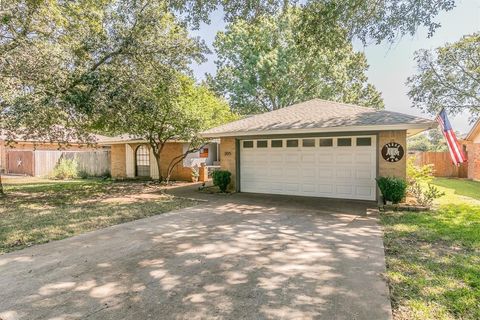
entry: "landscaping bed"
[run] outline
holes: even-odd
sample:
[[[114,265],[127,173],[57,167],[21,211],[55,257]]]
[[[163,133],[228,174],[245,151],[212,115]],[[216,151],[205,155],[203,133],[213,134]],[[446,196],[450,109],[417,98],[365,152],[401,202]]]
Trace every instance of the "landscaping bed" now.
[[[24,247],[60,239],[117,224],[143,218],[189,206],[196,205],[195,201],[164,194],[160,191],[165,186],[138,181],[115,182],[110,180],[93,179],[62,181],[55,181],[33,178],[16,178],[8,181],[5,185],[6,197],[0,199],[0,254],[24,248]]]

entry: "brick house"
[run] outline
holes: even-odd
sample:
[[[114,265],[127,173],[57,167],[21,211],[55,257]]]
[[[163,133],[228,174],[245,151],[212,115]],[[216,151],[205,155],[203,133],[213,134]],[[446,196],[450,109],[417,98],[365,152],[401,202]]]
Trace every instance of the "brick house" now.
[[[161,166],[159,174],[156,160],[150,147],[146,140],[136,138],[125,135],[120,136],[103,138],[98,141],[99,145],[110,146],[111,154],[111,172],[112,178],[118,179],[135,178],[143,178],[158,179],[161,174],[164,178],[167,174],[168,167],[173,159],[185,153],[188,149],[189,143],[178,141],[167,142],[161,154]],[[217,151],[217,143],[213,142],[208,144],[198,152],[189,154],[186,158],[174,167],[171,178],[173,180],[186,181],[190,181],[192,177],[192,168],[199,169],[202,165],[213,165],[217,163],[218,156]]]
[[[464,139],[461,141],[468,154],[468,178],[474,180],[480,180],[480,120],[478,120]]]
[[[436,126],[434,121],[400,113],[316,99],[277,110],[249,117],[205,131],[201,136],[220,139],[221,168],[232,173],[231,190],[245,192],[367,200],[378,200],[378,192],[375,179],[380,176],[393,176],[406,179],[406,141],[407,137]]]

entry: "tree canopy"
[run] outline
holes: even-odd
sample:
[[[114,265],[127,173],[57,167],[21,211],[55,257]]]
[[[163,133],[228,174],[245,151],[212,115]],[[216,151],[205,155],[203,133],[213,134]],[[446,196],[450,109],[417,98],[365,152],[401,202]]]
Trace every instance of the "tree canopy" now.
[[[426,50],[421,50],[416,53],[415,58],[417,65],[417,74],[408,78],[407,83],[410,87],[409,94],[414,106],[432,114],[439,112],[443,107],[451,114],[457,114],[463,111],[468,111],[476,119],[480,114],[480,32],[475,34],[466,36],[454,43],[447,44],[432,51]]]
[[[192,79],[179,73],[168,73],[160,71],[153,67],[141,65],[122,82],[116,84],[109,88],[112,92],[109,103],[103,104],[96,114],[95,124],[100,130],[114,134],[127,134],[133,137],[146,140],[149,144],[156,159],[161,179],[167,177],[169,173],[161,171],[160,166],[161,153],[166,143],[172,141],[184,141],[190,144],[187,153],[199,148],[205,141],[198,135],[202,130],[234,120],[236,116],[231,112],[227,103],[213,94],[209,89],[201,85],[196,85]]]
[[[320,43],[307,46],[298,39],[307,36],[298,32],[301,27],[301,13],[299,9],[292,8],[281,15],[259,17],[256,23],[240,20],[228,26],[225,32],[218,33],[214,45],[218,58],[216,62],[217,72],[215,76],[208,76],[208,83],[218,92],[226,97],[234,110],[244,114],[273,110],[313,98],[320,98],[375,107],[383,109],[383,100],[373,85],[367,83],[366,71],[368,67],[364,54],[354,51],[348,39],[344,37],[340,48],[334,50]]]
[[[339,26],[346,31],[349,39],[355,38],[359,39],[365,44],[372,42],[379,43],[384,40],[392,41],[404,35],[413,35],[419,27],[425,27],[431,36],[440,25],[435,19],[439,13],[451,10],[455,7],[456,0],[429,0],[425,1],[407,0],[318,0],[305,1],[303,5],[297,0],[284,0],[280,1],[268,0],[247,1],[239,0],[210,0],[206,1],[188,0],[175,0],[169,2],[170,8],[181,15],[185,21],[194,27],[198,27],[201,22],[209,22],[209,17],[212,12],[221,8],[224,15],[224,20],[229,23],[235,22],[239,19],[254,22],[265,15],[270,16],[285,12],[291,6],[302,8],[303,31],[325,43],[327,39],[335,38]],[[331,44],[335,44],[334,40]]]
[[[412,151],[421,151],[425,152],[427,151],[436,152],[440,152],[447,151],[448,149],[446,142],[440,130],[438,128],[432,129],[426,132],[418,134],[408,139],[408,149]]]
[[[413,34],[420,25],[433,32],[438,26],[435,17],[441,12],[453,9],[455,0],[430,0],[419,3],[414,0],[390,0],[386,1],[368,0],[315,0],[300,4],[296,1],[280,1],[180,0],[167,1],[159,0],[86,0],[68,1],[46,0],[8,0],[1,3],[0,15],[0,130],[15,131],[30,137],[39,137],[50,140],[86,139],[91,119],[97,107],[112,98],[105,93],[111,82],[121,80],[129,74],[129,64],[134,63],[152,64],[159,68],[188,74],[189,64],[194,60],[201,61],[205,48],[200,40],[188,36],[187,27],[198,27],[201,22],[208,22],[212,12],[221,8],[226,22],[235,22],[242,20],[254,23],[266,15],[284,15],[292,5],[300,8],[301,16],[298,30],[304,34],[304,48],[316,43],[345,53],[343,47],[345,39],[359,38],[365,43],[386,40],[390,41],[405,34]]]
[[[0,80],[2,128],[32,137],[37,136],[52,140],[85,138],[90,128],[90,120],[103,105],[109,103],[115,93],[111,88],[117,88],[136,72],[139,66],[152,68],[167,73],[188,72],[191,61],[202,61],[204,48],[199,40],[188,37],[188,32],[167,9],[164,2],[160,0],[131,1],[113,0],[94,1],[84,0],[59,2],[61,1],[15,1],[2,12],[0,32]]]

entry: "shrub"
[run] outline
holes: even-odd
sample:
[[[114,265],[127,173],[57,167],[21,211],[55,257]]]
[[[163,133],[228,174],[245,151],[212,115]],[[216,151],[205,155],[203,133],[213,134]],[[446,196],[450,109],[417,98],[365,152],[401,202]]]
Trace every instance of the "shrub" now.
[[[87,171],[83,170],[80,170],[78,173],[78,177],[82,179],[88,179],[90,176]]]
[[[212,173],[213,182],[215,186],[218,186],[221,191],[222,192],[226,192],[227,188],[231,181],[231,174],[229,171],[223,170],[217,170]]]
[[[57,179],[69,179],[77,177],[78,174],[77,169],[77,162],[73,159],[68,159],[62,158],[54,169],[53,172],[53,177]]]
[[[434,166],[433,164],[429,164],[421,166],[416,166],[414,162],[415,162],[415,157],[410,157],[407,161],[407,179],[410,185],[413,182],[426,183],[426,184],[430,183],[433,179]]]
[[[415,197],[418,203],[424,206],[431,206],[434,200],[441,197],[445,195],[445,193],[440,191],[437,187],[430,184],[434,177],[433,175],[434,167],[433,165],[429,164],[422,166],[416,166],[414,163],[414,159],[410,158],[407,162],[408,190],[411,195]]]
[[[380,177],[376,179],[379,188],[382,194],[385,201],[391,201],[396,204],[400,202],[404,198],[406,194],[407,184],[405,180],[399,178],[393,177]]]

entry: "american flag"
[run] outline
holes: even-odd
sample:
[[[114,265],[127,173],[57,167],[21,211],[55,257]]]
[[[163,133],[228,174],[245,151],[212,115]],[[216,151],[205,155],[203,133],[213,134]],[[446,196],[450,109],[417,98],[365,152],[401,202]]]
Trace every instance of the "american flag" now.
[[[436,118],[441,127],[444,136],[447,142],[447,144],[453,163],[457,166],[467,161],[467,159],[460,145],[449,121],[446,113],[443,108]]]

